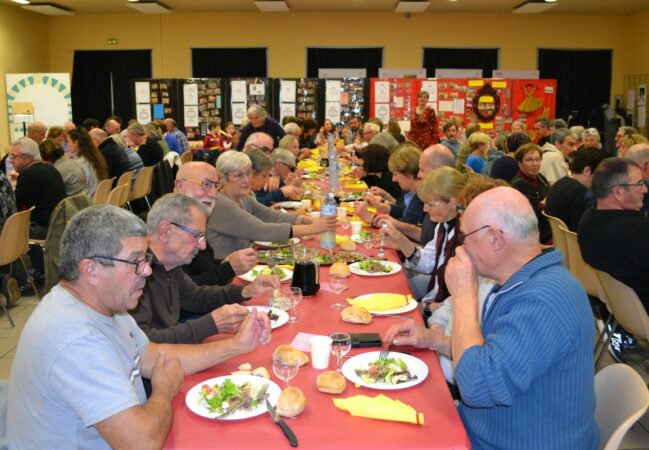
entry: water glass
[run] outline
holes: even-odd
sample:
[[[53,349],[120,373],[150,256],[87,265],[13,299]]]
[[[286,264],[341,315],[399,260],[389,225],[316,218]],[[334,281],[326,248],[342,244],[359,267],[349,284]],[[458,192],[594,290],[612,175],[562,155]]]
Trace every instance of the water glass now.
[[[348,288],[347,283],[347,277],[340,277],[330,276],[329,281],[329,285],[333,292],[338,295]],[[335,301],[337,302],[330,306],[335,309],[341,309],[346,306],[339,301]]]
[[[273,360],[273,371],[278,378],[282,379],[285,383],[285,387],[289,387],[289,380],[294,378],[297,374],[299,370],[299,363],[297,359],[286,356],[282,359],[274,357]]]
[[[351,347],[351,338],[350,334],[340,332],[330,333],[329,337],[332,339],[332,353],[337,356],[337,361],[336,370],[341,373],[340,365],[342,356],[346,355],[350,351]]]

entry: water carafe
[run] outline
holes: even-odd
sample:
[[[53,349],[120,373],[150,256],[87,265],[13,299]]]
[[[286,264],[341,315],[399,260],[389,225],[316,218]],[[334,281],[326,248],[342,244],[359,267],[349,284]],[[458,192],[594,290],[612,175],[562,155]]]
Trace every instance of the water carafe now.
[[[316,294],[320,288],[319,279],[319,265],[316,261],[317,249],[307,247],[303,245],[296,245],[294,248],[294,255],[295,263],[291,287],[300,287],[304,296],[312,296]]]

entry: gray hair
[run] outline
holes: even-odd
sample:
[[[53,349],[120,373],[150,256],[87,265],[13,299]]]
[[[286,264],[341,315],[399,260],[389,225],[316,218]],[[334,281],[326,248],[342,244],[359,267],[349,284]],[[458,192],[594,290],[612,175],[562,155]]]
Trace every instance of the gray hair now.
[[[554,119],[549,122],[549,126],[556,129],[561,128],[568,128],[568,126],[565,120],[559,118],[555,119]]]
[[[574,125],[576,126],[571,126],[569,129],[572,135],[578,140],[582,139],[582,135],[585,130],[584,126],[578,125]]]
[[[634,145],[629,148],[625,154],[625,158],[629,159],[637,163],[637,164],[641,164],[649,160],[649,144],[644,143],[640,143]]]
[[[207,219],[209,213],[205,206],[196,199],[177,193],[169,193],[159,198],[154,204],[147,216],[147,227],[149,235],[155,235],[159,224],[162,221],[174,222],[180,225],[187,225],[190,218],[192,208],[196,209]]]
[[[507,205],[502,205],[502,207],[495,206],[488,214],[498,227],[511,235],[515,238],[521,240],[539,242],[539,237],[538,220],[531,207],[527,214],[521,214],[521,212],[511,208]]]
[[[41,122],[34,122],[27,126],[27,134],[30,134],[42,132],[47,130],[47,126]]]
[[[637,163],[629,159],[614,157],[603,160],[594,171],[592,178],[592,189],[596,199],[603,199],[607,197],[615,186],[622,184],[628,183],[629,179],[629,169],[632,167],[640,168]]]
[[[550,143],[554,144],[554,143],[558,141],[562,144],[564,142],[565,138],[572,134],[569,129],[565,128],[558,128],[551,134],[550,139]]]
[[[379,126],[379,125],[376,124],[371,122],[366,122],[363,127],[363,130],[367,129],[372,131],[375,135],[379,133],[381,130]]]
[[[582,139],[588,136],[592,137],[596,139],[599,141],[601,140],[601,136],[599,132],[596,128],[589,128],[587,129],[586,129],[582,132],[581,137]]]
[[[220,155],[216,162],[216,170],[224,177],[233,172],[243,169],[243,168],[252,166],[252,162],[249,156],[245,153],[232,150],[228,150]]]
[[[68,281],[78,280],[79,274],[79,265],[82,260],[94,256],[116,257],[123,248],[123,239],[131,237],[147,237],[146,226],[142,220],[127,210],[110,205],[99,205],[86,208],[75,214],[63,233],[61,244],[59,271],[62,279]],[[113,265],[112,261],[102,259],[101,264],[109,266]]]
[[[372,144],[377,144],[382,146],[388,149],[391,154],[399,145],[398,141],[388,132],[380,132],[371,139],[369,143]]]
[[[33,161],[41,161],[42,159],[39,148],[39,145],[32,139],[27,137],[23,137],[16,140],[12,143],[12,147],[18,146],[21,154],[29,155],[32,156]]]
[[[525,130],[527,129],[527,124],[521,121],[513,121],[511,127],[517,126]]]
[[[248,108],[247,113],[248,116],[252,115],[257,116],[261,118],[265,118],[267,117],[267,113],[265,109],[260,105],[256,104],[253,104]]]
[[[269,156],[264,152],[254,148],[246,149],[245,153],[250,158],[252,170],[256,173],[259,173],[265,170],[272,168],[273,164]]]
[[[286,149],[282,148],[277,148],[272,152],[271,159],[273,164],[277,162],[283,163],[292,168],[296,167],[295,155],[290,151]]]
[[[113,140],[119,147],[123,149],[128,147],[128,146],[124,138],[119,134],[113,134],[108,137],[109,139],[113,139]]]
[[[295,133],[299,135],[301,132],[301,130],[298,124],[294,122],[290,122],[283,126],[285,132],[288,134],[292,134]]]
[[[158,125],[153,122],[149,122],[143,127],[145,131],[151,133],[152,136],[156,136],[157,137],[161,136],[160,127],[159,129]]]
[[[250,135],[246,140],[244,146],[245,149],[251,147],[259,149],[266,148],[270,152],[272,151],[274,144],[274,140],[271,136],[266,133],[262,132],[255,132]],[[262,142],[265,140],[267,142]]]
[[[139,136],[144,136],[145,134],[145,130],[143,126],[141,124],[137,123],[132,123],[134,124],[129,125],[127,129],[129,133],[130,132]]]

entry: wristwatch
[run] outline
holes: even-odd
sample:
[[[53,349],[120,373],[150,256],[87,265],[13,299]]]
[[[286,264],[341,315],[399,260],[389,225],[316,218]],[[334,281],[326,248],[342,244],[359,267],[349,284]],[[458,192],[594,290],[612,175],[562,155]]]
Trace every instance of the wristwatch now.
[[[426,303],[422,311],[423,316],[426,320],[427,319],[432,315],[431,307],[431,303]]]

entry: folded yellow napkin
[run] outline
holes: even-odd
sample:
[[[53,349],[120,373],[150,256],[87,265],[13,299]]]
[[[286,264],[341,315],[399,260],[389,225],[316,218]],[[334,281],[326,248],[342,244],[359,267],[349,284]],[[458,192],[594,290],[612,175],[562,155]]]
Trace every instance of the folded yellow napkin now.
[[[297,164],[297,168],[301,168],[314,167],[317,165],[315,161],[314,160],[306,159],[305,160],[299,161]]]
[[[356,183],[349,183],[342,186],[344,187],[342,188],[349,189],[365,190],[369,188],[365,182],[358,182]]]
[[[344,242],[349,240],[351,236],[347,235],[340,235],[336,234],[336,245],[339,245]]]
[[[347,299],[348,303],[354,306],[362,307],[372,312],[377,311],[383,311],[395,309],[403,307],[407,305],[412,296],[408,295],[386,293],[374,294],[368,297],[360,299],[353,299],[349,298]]]
[[[396,421],[411,423],[420,425],[424,425],[424,417],[423,413],[419,413],[409,405],[381,394],[373,398],[361,395],[345,398],[334,398],[333,401],[336,407],[342,410],[347,411],[354,416],[364,417],[376,419]]]

